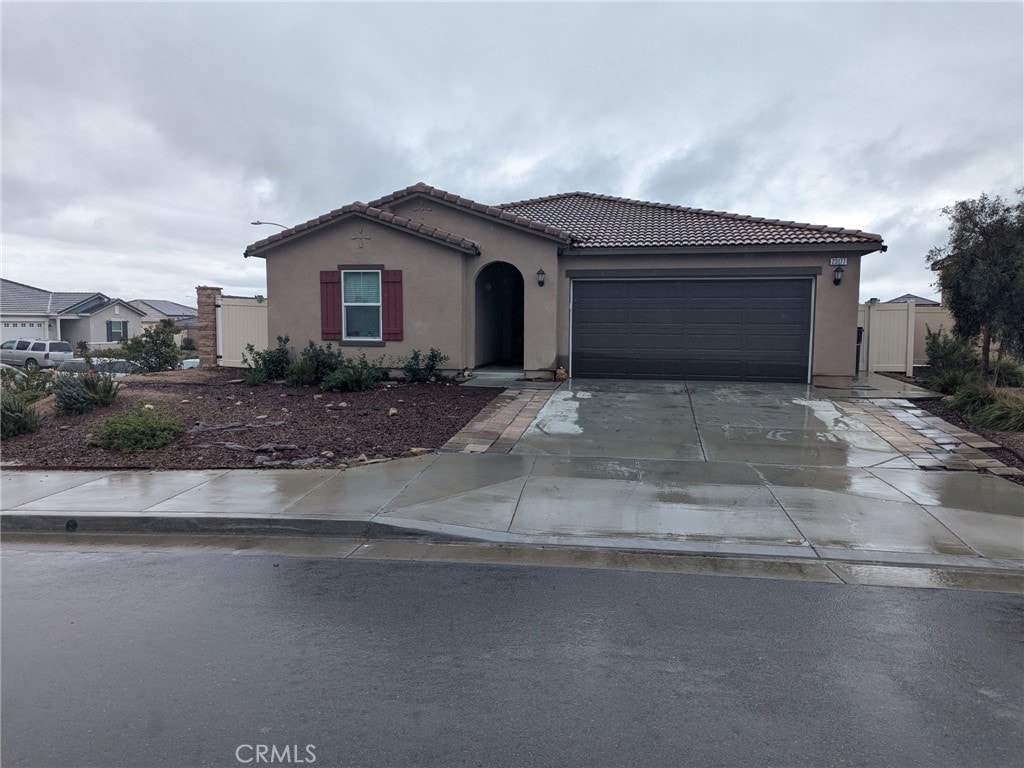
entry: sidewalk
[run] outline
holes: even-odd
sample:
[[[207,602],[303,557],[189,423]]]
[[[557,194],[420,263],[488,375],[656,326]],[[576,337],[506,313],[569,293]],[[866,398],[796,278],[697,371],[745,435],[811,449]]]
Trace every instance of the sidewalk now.
[[[1024,488],[992,476],[975,473],[856,467],[799,467],[720,462],[563,457],[492,453],[426,454],[347,470],[221,470],[190,472],[73,472],[4,470],[0,499],[2,531],[277,534],[382,537],[423,536],[434,539],[745,557],[1024,572]]]

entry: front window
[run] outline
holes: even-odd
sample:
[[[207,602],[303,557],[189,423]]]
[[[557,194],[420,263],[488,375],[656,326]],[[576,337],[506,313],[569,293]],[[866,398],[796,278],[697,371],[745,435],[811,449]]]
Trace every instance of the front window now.
[[[127,328],[127,321],[110,321],[109,326],[109,336],[108,341],[114,342],[129,338],[128,337]]]
[[[348,340],[381,340],[381,273],[377,271],[342,271],[343,288],[342,293],[343,315],[343,339]]]

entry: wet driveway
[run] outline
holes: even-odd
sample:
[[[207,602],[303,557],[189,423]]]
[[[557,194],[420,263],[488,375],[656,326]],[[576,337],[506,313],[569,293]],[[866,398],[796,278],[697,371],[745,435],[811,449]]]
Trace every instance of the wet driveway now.
[[[700,461],[840,467],[905,466],[901,454],[854,417],[843,413],[823,391],[807,385],[768,383],[616,381],[610,380],[576,380],[555,393],[512,452],[516,454]]]

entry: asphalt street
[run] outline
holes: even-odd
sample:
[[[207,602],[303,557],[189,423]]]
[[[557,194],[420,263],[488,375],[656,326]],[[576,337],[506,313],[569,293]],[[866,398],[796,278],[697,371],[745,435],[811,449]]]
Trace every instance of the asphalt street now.
[[[690,575],[505,566],[146,551],[86,552],[70,548],[62,551],[4,551],[2,559],[2,764],[6,767],[317,765],[334,766],[1017,766],[1024,748],[1024,598],[997,593],[857,586]]]

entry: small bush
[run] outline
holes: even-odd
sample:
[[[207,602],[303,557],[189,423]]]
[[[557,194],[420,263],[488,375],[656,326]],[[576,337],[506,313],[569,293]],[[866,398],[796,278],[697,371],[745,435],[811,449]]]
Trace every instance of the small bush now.
[[[1003,391],[998,391],[995,400],[978,411],[972,418],[977,425],[999,431],[1024,431],[1024,393],[1020,392]]]
[[[195,340],[191,338],[187,337],[182,339],[180,346],[181,351],[197,351],[197,346]]]
[[[26,403],[33,402],[46,396],[50,390],[53,372],[48,369],[43,369],[15,371],[4,369],[0,374],[0,388],[9,393],[19,395]]]
[[[39,428],[41,421],[41,417],[32,407],[24,395],[4,389],[0,394],[0,438],[5,439],[32,432]]]
[[[969,371],[977,369],[979,365],[979,357],[975,348],[970,344],[957,338],[943,329],[934,332],[926,325],[926,353],[933,373],[955,370],[960,371]]]
[[[983,382],[977,381],[965,384],[956,390],[950,401],[950,405],[959,412],[969,416],[973,416],[997,400],[997,390],[991,385]]]
[[[320,346],[311,340],[305,348],[301,351],[299,361],[309,367],[313,381],[308,383],[320,384],[331,374],[335,372],[346,363],[346,359],[341,350],[334,350],[329,342],[326,346]]]
[[[247,368],[242,372],[242,377],[246,385],[251,386],[256,386],[264,384],[267,382],[267,377],[262,369],[252,368]]]
[[[96,408],[110,405],[116,398],[119,386],[118,382],[109,374],[97,374],[91,372],[87,374],[59,373],[53,377],[51,389],[55,399],[54,409],[56,413],[63,415],[79,414],[89,412]]]
[[[314,362],[304,358],[290,364],[285,377],[285,383],[292,387],[307,386],[317,384],[316,371],[316,366]]]
[[[437,381],[444,378],[438,369],[449,359],[447,355],[442,355],[438,349],[432,347],[425,357],[420,350],[413,350],[403,365],[403,370],[406,381],[418,383]]]
[[[1024,387],[1024,366],[1010,358],[1003,358],[993,362],[990,368],[990,374],[993,382],[996,386],[1017,388]]]
[[[251,376],[246,376],[246,383],[252,385],[286,378],[292,359],[291,351],[288,346],[289,336],[277,336],[277,348],[262,350],[256,350],[252,343],[246,345],[246,352],[242,357],[242,361],[249,370],[259,372]]]
[[[130,453],[161,448],[173,441],[182,431],[181,423],[174,414],[164,409],[137,405],[134,409],[111,417],[103,422],[98,428],[95,443],[101,447],[119,452]]]
[[[139,365],[145,373],[177,369],[179,362],[178,348],[174,342],[174,336],[177,329],[170,320],[165,319],[156,325],[145,329],[138,336],[120,341],[127,359]]]
[[[357,360],[345,359],[344,364],[328,375],[321,384],[322,390],[343,392],[352,391],[363,391],[371,389],[385,379],[387,373],[378,365],[367,361],[365,354],[361,354]]]
[[[953,394],[962,387],[973,384],[978,383],[980,379],[979,375],[976,371],[946,370],[947,371],[930,372],[923,377],[923,385],[928,389],[946,394]]]

